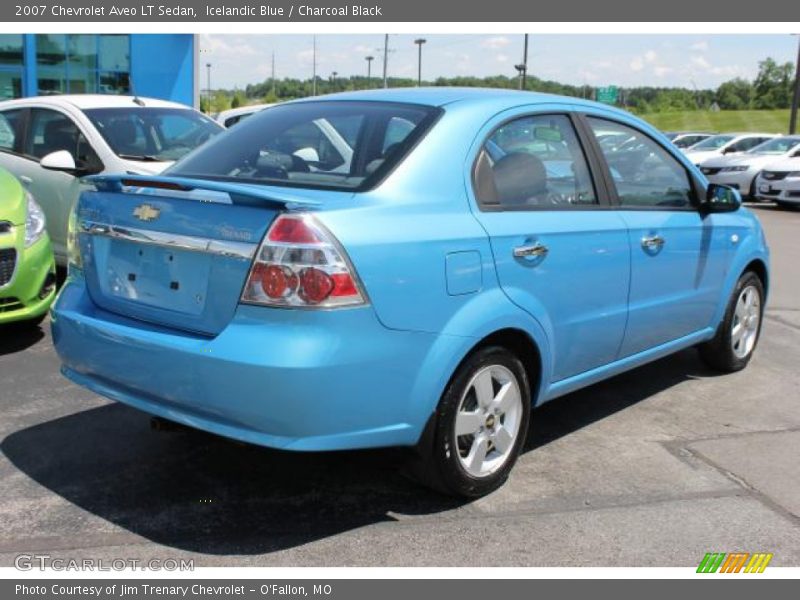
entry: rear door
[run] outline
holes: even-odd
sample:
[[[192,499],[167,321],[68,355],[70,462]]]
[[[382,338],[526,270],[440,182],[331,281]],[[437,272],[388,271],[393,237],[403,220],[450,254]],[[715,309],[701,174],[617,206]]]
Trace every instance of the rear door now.
[[[604,118],[590,116],[586,118],[589,130],[600,140],[612,132],[627,133],[635,139],[636,155],[629,155],[598,144],[599,151],[605,159],[619,214],[629,228],[631,255],[631,274],[628,324],[620,356],[625,357],[694,333],[708,326],[717,307],[726,268],[728,249],[726,234],[719,221],[724,215],[701,215],[696,208],[694,185],[686,168],[664,147],[647,134],[629,125]]]
[[[539,320],[548,333],[553,359],[552,381],[558,381],[611,362],[616,358],[625,330],[630,264],[629,242],[625,225],[618,212],[610,209],[608,196],[592,175],[597,166],[587,156],[577,134],[573,118],[567,113],[521,115],[501,123],[488,133],[475,165],[474,190],[478,208],[477,217],[489,234],[500,284],[510,299]]]

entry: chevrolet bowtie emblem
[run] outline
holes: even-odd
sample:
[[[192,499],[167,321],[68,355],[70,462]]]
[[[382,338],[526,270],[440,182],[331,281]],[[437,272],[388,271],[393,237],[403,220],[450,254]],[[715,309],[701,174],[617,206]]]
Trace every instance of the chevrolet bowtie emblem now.
[[[160,215],[161,210],[148,204],[143,204],[136,207],[133,212],[133,216],[137,218],[142,221],[148,222],[157,219]]]

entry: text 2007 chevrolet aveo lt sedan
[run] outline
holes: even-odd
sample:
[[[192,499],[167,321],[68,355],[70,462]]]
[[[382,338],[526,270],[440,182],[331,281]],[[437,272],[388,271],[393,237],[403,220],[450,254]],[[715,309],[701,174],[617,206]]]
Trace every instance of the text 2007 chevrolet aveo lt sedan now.
[[[385,446],[414,446],[414,471],[434,488],[462,496],[480,496],[504,482],[523,444],[532,407],[683,348],[698,345],[707,363],[726,372],[745,367],[757,343],[768,281],[768,251],[759,223],[730,188],[711,185],[660,133],[622,111],[576,99],[516,92],[443,88],[352,93],[279,105],[256,115],[182,159],[162,176],[95,176],[95,190],[84,192],[72,217],[69,277],[53,311],[54,338],[66,377],[98,393],[163,418],[247,442],[294,450],[331,450]],[[596,142],[614,132],[640,141],[617,152]]]

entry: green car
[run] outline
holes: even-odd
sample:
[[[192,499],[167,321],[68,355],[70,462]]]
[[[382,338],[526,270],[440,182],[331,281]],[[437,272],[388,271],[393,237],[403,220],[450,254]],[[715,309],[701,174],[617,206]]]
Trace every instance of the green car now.
[[[45,230],[45,215],[32,196],[12,174],[0,168],[0,325],[13,322],[24,322],[31,325],[38,324],[46,316],[47,311],[55,296],[56,284],[55,264],[50,240]]]

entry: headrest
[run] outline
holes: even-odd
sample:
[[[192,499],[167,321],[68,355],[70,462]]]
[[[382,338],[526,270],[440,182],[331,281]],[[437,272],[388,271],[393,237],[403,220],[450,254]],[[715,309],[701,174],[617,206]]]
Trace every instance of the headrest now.
[[[543,162],[537,157],[531,154],[522,152],[515,152],[507,155],[498,160],[493,167],[494,180],[497,191],[497,198],[499,203],[508,205],[523,204],[529,199],[547,192],[547,174]]]

